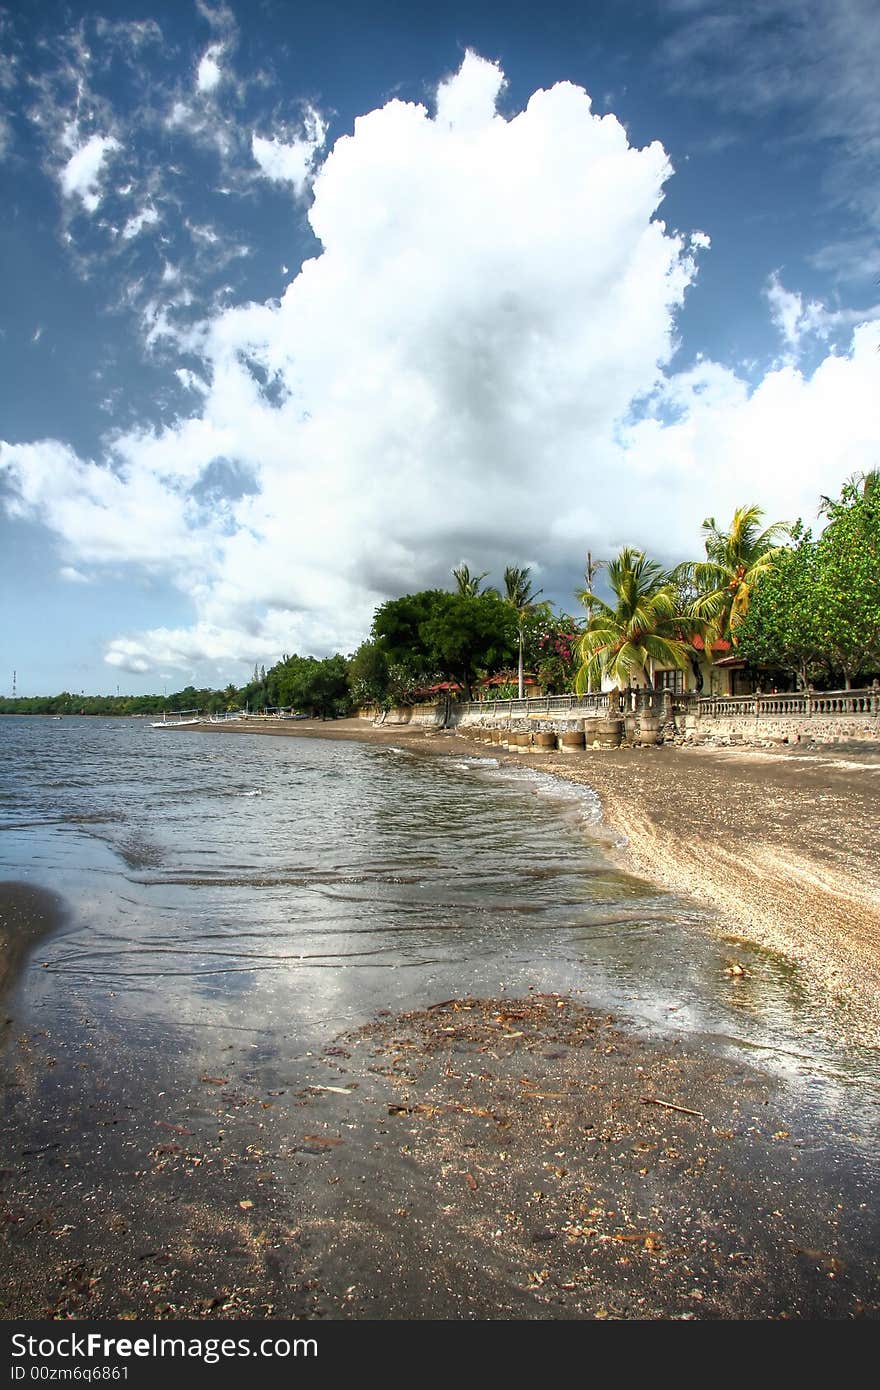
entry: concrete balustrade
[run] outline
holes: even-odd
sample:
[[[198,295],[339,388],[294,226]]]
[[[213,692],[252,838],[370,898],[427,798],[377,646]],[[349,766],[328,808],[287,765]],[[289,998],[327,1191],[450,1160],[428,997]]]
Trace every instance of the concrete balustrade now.
[[[544,752],[552,751],[551,734],[562,751],[612,749],[623,743],[651,745],[666,741],[765,744],[809,740],[821,743],[843,740],[880,740],[880,685],[846,691],[767,693],[739,696],[707,696],[647,690],[579,696],[573,695],[463,703],[443,701],[387,711],[375,721],[388,725],[414,725],[429,729],[461,728],[462,732],[494,746]],[[584,734],[584,739],[564,740],[565,734]],[[525,743],[513,736],[527,734]]]

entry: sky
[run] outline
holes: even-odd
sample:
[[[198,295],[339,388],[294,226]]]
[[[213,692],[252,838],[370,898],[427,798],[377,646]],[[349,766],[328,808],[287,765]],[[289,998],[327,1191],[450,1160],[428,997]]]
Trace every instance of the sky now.
[[[351,652],[367,636],[376,606],[406,591],[452,586],[451,569],[463,563],[500,583],[506,565],[529,565],[544,595],[572,613],[585,562],[634,544],[666,564],[701,555],[701,521],[756,502],[771,520],[814,522],[820,497],[880,461],[880,21],[876,0],[569,0],[295,5],[284,0],[69,3],[29,0],[0,7],[0,694],[18,694],[147,692],[238,683],[285,653]]]

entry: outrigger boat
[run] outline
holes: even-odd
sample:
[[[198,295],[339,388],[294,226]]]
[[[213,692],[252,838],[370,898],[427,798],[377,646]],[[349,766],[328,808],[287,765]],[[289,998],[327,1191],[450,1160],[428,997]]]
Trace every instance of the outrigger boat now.
[[[186,725],[195,725],[202,722],[200,712],[196,710],[189,710],[185,711],[170,711],[171,717],[170,719],[164,711],[162,721],[153,721],[152,728],[179,727]]]

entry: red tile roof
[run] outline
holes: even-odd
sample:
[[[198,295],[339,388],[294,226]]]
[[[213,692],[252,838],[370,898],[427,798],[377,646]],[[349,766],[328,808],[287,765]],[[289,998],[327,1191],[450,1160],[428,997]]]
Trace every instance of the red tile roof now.
[[[732,648],[732,644],[725,639],[717,639],[712,645],[711,652],[729,652]],[[705,649],[705,645],[701,636],[697,634],[690,639],[692,645],[697,651],[701,651]]]

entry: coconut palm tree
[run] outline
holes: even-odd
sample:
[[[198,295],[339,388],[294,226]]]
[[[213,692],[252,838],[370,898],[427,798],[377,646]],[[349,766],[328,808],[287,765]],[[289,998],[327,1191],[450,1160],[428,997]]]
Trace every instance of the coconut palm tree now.
[[[761,531],[760,526],[764,514],[760,507],[753,505],[737,508],[728,531],[722,530],[711,516],[702,523],[706,555],[706,561],[689,562],[676,568],[674,578],[693,585],[697,592],[689,607],[689,614],[707,624],[707,643],[725,639],[737,644],[737,630],[746,615],[754,586],[773,564],[784,548],[780,542],[790,537],[790,526],[779,521]]]
[[[518,698],[522,699],[524,692],[524,629],[526,620],[535,607],[535,602],[543,590],[533,590],[530,579],[531,567],[506,567],[504,576],[505,590],[503,600],[515,610],[517,620],[518,640]]]
[[[695,623],[682,618],[674,580],[661,566],[636,549],[624,547],[616,558],[606,565],[607,582],[615,601],[613,607],[588,588],[577,594],[590,616],[577,648],[581,664],[575,679],[576,692],[582,694],[605,677],[619,685],[649,685],[649,668],[652,663],[684,670],[689,666],[690,648],[684,635]]]
[[[585,582],[584,593],[592,594],[594,586],[594,581],[599,570],[605,567],[607,562],[601,559],[593,560],[592,553],[588,549],[584,575]],[[587,602],[587,621],[591,619],[593,615],[592,607]],[[588,685],[588,694],[593,692],[593,684],[591,680]]]
[[[481,583],[489,572],[484,572],[479,575],[472,575],[467,564],[463,563],[451,571],[456,580],[458,594],[463,596],[476,597],[482,592],[494,593],[494,590],[481,591]]]

